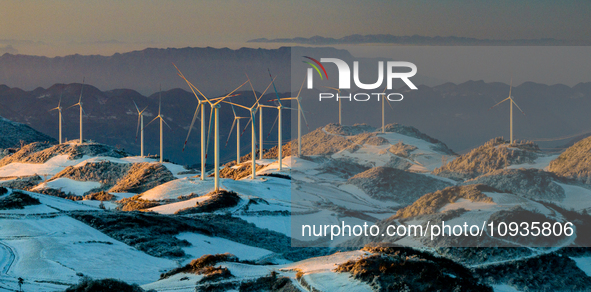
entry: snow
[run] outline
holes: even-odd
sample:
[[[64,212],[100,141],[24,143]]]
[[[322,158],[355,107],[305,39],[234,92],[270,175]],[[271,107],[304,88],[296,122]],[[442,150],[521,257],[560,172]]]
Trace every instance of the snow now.
[[[269,230],[284,234],[291,237],[291,216],[261,216],[241,215],[237,217],[239,217],[244,220],[255,225],[260,228],[265,229],[269,229]]]
[[[207,254],[222,254],[227,252],[233,254],[241,260],[257,260],[274,253],[265,249],[250,246],[235,242],[230,240],[217,237],[212,237],[197,233],[181,233],[175,237],[181,240],[186,240],[192,244],[192,246],[183,248],[186,254],[190,255],[192,257],[181,264],[186,264],[195,259]]]
[[[356,292],[368,292],[375,291],[366,283],[352,278],[350,273],[321,272],[317,273],[308,274],[303,276],[304,280],[313,287],[321,291],[333,291]]]
[[[60,211],[72,211],[76,210],[97,211],[101,211],[97,207],[89,206],[80,203],[65,199],[42,194],[38,194],[32,192],[20,191],[40,200],[41,205],[34,205],[26,206],[22,209],[0,210],[0,217],[13,217],[37,215],[50,214],[54,214]]]
[[[48,188],[60,190],[67,194],[71,193],[76,195],[81,196],[93,189],[101,187],[101,183],[92,181],[78,181],[67,178],[60,178],[40,184],[32,190],[40,190]]]
[[[430,172],[442,165],[442,156],[451,156],[446,154],[438,152],[432,149],[437,146],[421,139],[411,137],[401,134],[389,132],[383,134],[379,133],[378,136],[387,139],[389,144],[376,146],[372,145],[364,144],[357,150],[352,152],[346,149],[333,154],[331,158],[349,158],[362,165],[370,165],[374,167],[383,166],[387,163],[394,154],[390,153],[388,150],[391,146],[400,142],[417,147],[417,149],[411,152],[411,156],[406,160],[414,164],[409,171],[420,172]]]
[[[49,207],[45,205],[31,205],[30,206],[26,206],[22,209],[0,210],[0,214],[4,215],[36,215],[54,213],[58,213],[59,211],[53,208]]]
[[[79,202],[79,203],[90,206],[98,208],[100,208],[101,201],[93,200],[82,200],[77,202]],[[104,208],[107,210],[115,210],[118,206],[118,205],[112,202],[108,201],[104,201],[103,204]]]
[[[180,273],[171,276],[168,278],[147,284],[140,286],[145,290],[149,290],[153,289],[157,291],[164,291],[187,292],[195,292],[195,283],[202,279],[205,276],[186,273]]]
[[[329,272],[335,269],[339,265],[344,263],[350,260],[358,260],[367,256],[371,254],[365,251],[359,250],[354,251],[342,252],[338,252],[334,254],[326,256],[312,258],[301,261],[283,266],[280,270],[299,270],[304,273],[323,272]]]
[[[135,193],[109,193],[115,196],[117,198],[114,200],[120,200],[124,198],[129,198],[134,196],[138,194]]]
[[[29,192],[24,192],[33,197],[39,199],[40,203],[48,206],[54,209],[61,211],[74,211],[78,210],[89,211],[99,211],[101,210],[90,206],[86,206],[82,204],[70,200],[57,197]]]
[[[475,202],[463,198],[459,198],[456,202],[447,204],[440,209],[439,212],[445,212],[450,210],[454,210],[458,209],[463,208],[467,210],[472,210],[487,209],[495,207],[496,205],[495,203],[481,202]]]
[[[591,190],[578,186],[571,185],[554,182],[563,188],[565,192],[565,198],[560,202],[557,203],[564,208],[569,209],[573,209],[577,211],[583,210],[591,207]]]
[[[552,155],[542,155],[535,159],[533,163],[528,163],[511,165],[507,168],[512,169],[518,169],[523,168],[530,169],[532,168],[544,170],[548,170],[548,167],[551,161],[556,159],[561,154],[556,154]]]
[[[147,210],[161,214],[173,214],[179,210],[187,208],[196,206],[197,203],[203,202],[211,198],[211,196],[200,196],[188,200],[162,205],[150,208]]]
[[[496,285],[492,285],[494,291],[497,292],[518,292],[520,291],[508,285],[504,284],[498,284]]]
[[[115,278],[131,283],[148,283],[159,278],[160,271],[178,266],[171,260],[152,257],[111,238],[81,222],[66,216],[59,216],[52,218],[8,219],[0,220],[0,239],[3,244],[11,249],[15,253],[14,261],[7,272],[7,276],[22,277],[30,281],[49,281],[76,284],[80,278],[75,273],[80,273],[96,278]]]
[[[11,163],[0,168],[0,177],[10,177],[31,176],[37,174],[41,176],[47,175],[50,178],[67,167],[76,165],[90,158],[86,155],[79,159],[73,160],[68,159],[69,155],[58,155],[53,157],[43,164],[27,163]]]
[[[591,277],[591,257],[571,257],[572,260],[574,260],[578,268],[582,270],[586,275]]]
[[[201,195],[208,194],[214,190],[214,180],[210,178],[207,178],[203,181],[196,177],[194,178],[185,177],[180,179],[174,180],[158,186],[143,193],[141,198],[147,200],[152,200],[175,199],[181,196],[185,196],[194,193]],[[221,187],[223,187],[224,178],[220,182]]]

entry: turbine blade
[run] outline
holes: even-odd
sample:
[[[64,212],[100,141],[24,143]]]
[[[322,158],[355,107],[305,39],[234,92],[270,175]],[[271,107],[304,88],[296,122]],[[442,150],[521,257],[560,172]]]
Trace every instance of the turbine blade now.
[[[300,105],[301,111],[302,114],[307,128],[309,132],[310,130],[305,114],[303,107],[302,107],[300,102],[298,99],[298,104]]]
[[[83,82],[81,88],[81,89],[79,100],[79,104],[81,101],[81,99],[83,91],[85,81],[85,77],[83,77]]]
[[[236,111],[235,113],[234,105],[231,104],[231,108],[235,119],[237,118]],[[230,100],[232,99],[228,98],[230,102],[232,101]]]
[[[277,116],[272,126],[272,127],[267,136],[268,139],[270,135],[271,134],[273,129],[274,129],[274,127],[278,120],[279,115],[277,115]]]
[[[132,102],[133,102],[136,109],[138,113],[141,113],[136,103],[134,103],[136,102],[132,100]]]
[[[211,104],[211,101],[195,86],[189,81],[188,81],[182,73],[174,63],[173,62],[173,66],[177,69],[178,73],[179,76],[186,81],[186,82],[190,87],[197,100],[200,100],[195,92],[196,89],[201,95],[207,102]]]
[[[258,98],[255,91],[253,86],[247,74],[244,74],[247,76],[248,80],[249,83],[253,92],[253,94],[255,98],[255,100],[258,100]]]
[[[242,136],[246,131],[248,127],[252,120],[252,114],[249,120],[246,124],[243,130],[240,135]]]
[[[183,150],[182,150],[184,153],[184,150],[187,144],[187,142],[189,138],[191,132],[193,128],[195,122],[198,118],[198,113],[200,109],[201,106],[202,108],[202,105],[198,105],[195,111],[192,121],[188,130],[188,134],[185,141],[183,146]]]
[[[169,125],[165,120],[164,118],[160,117],[160,118],[166,126],[168,126],[171,131],[172,129]]]
[[[304,84],[306,80],[304,78],[304,81],[303,81],[301,86],[296,97],[296,99],[299,98],[301,92]]]
[[[213,104],[214,105],[216,105],[223,101],[224,99],[230,96],[236,91],[246,84],[246,83],[250,81],[247,80],[231,92]]]
[[[158,119],[160,116],[158,116],[156,117],[143,127],[143,129],[144,129],[154,121]]]
[[[511,97],[512,83],[512,78],[511,76],[510,87],[509,97]]]
[[[392,110],[393,110],[393,108],[388,98],[387,99],[385,95],[382,97],[385,98],[385,99]]]
[[[270,69],[268,68],[269,75],[272,80],[273,87],[278,101],[281,106],[281,101],[279,96],[275,85],[274,82],[275,79],[272,76],[270,72]]]
[[[510,100],[510,97],[509,97],[505,99],[496,104],[490,108],[489,109],[489,110],[495,107],[508,100]]]
[[[70,108],[74,107],[81,104],[79,103],[75,104],[70,106],[71,107],[66,108],[66,110]]]
[[[230,140],[233,129],[236,123],[236,118],[235,118],[232,125],[228,135],[228,137],[224,147],[227,147],[229,140]]]
[[[223,101],[224,103],[229,104],[231,105],[240,107],[245,109],[249,110],[251,109],[247,107],[242,105],[231,102],[225,101]]]
[[[272,81],[263,92],[258,98],[253,106],[254,109],[254,106],[259,104],[260,99],[263,97],[266,92],[270,87],[273,83],[276,77],[272,79]]]
[[[159,105],[159,111],[158,112],[160,117],[161,111],[161,90],[160,90]]]
[[[340,93],[340,89],[332,87],[326,86],[320,86],[328,89],[336,90],[334,91],[336,91]]]
[[[524,115],[525,116],[526,115],[521,109],[514,101],[511,97],[511,101]]]

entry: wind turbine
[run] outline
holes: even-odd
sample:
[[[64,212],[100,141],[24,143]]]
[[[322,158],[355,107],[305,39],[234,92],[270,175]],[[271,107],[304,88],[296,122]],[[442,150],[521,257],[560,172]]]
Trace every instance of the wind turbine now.
[[[305,82],[305,80],[304,80],[296,97],[284,98],[279,99],[282,100],[296,100],[298,105],[298,110],[297,108],[298,114],[298,157],[301,157],[301,118],[303,115],[303,117],[305,121],[309,132],[309,128],[307,120],[301,104],[302,98],[300,97],[301,91]]]
[[[159,119],[160,127],[160,163],[164,162],[163,161],[163,123],[167,125],[172,131],[172,129],[166,122],[161,114],[161,93],[162,91],[160,86],[159,106],[158,116],[157,116],[151,121],[146,125],[146,127],[154,121],[158,119]],[[143,132],[143,127],[142,130]]]
[[[214,178],[214,191],[217,192],[219,191],[219,112],[220,104],[225,98],[229,97],[236,91],[249,81],[245,82],[239,86],[226,96],[214,99],[209,99],[198,89],[187,80],[179,69],[175,66],[178,72],[178,75],[186,81],[190,87],[196,97],[197,96],[194,89],[198,91],[200,95],[204,98],[206,102],[210,104],[212,110],[211,114],[214,115]]]
[[[134,100],[133,102],[138,113],[138,123],[136,133],[136,142],[137,140],[138,132],[139,132],[141,128],[141,136],[140,140],[141,144],[141,152],[140,156],[144,158],[144,116],[143,114],[147,107],[140,111]]]
[[[249,78],[248,82],[249,82],[255,98],[255,103],[250,107],[248,107],[230,102],[224,102],[232,105],[240,107],[249,111],[250,113],[250,118],[246,126],[242,132],[242,135],[250,124],[252,129],[251,138],[251,169],[252,173],[251,176],[254,180],[256,176],[256,113],[260,108],[259,101],[269,88],[273,82],[270,83],[261,95],[257,97],[256,93],[252,84]]]
[[[79,143],[82,144],[83,142],[83,115],[84,111],[83,109],[83,105],[81,101],[83,91],[83,87],[85,82],[85,76],[83,79],[83,83],[82,83],[80,95],[78,103],[68,107],[68,109],[75,106],[79,106],[80,108],[80,125],[79,129],[80,133],[79,134],[80,138]]]
[[[234,108],[234,105],[230,105],[232,106],[232,110],[234,117],[233,123],[231,128],[229,132],[228,138],[226,142],[225,147],[227,147],[229,141],[233,130],[235,125],[236,125],[237,132],[236,130],[237,147],[237,156],[236,165],[240,164],[240,157],[241,153],[240,148],[240,119],[246,118],[247,117],[243,117],[237,116]]]
[[[278,111],[278,115],[275,122],[279,121],[278,122],[278,161],[279,165],[278,167],[278,171],[282,171],[282,109],[290,109],[291,111],[291,108],[283,107],[282,102],[281,104],[281,99],[278,94],[274,81],[275,80],[271,75],[270,71],[268,68],[269,74],[269,75],[272,80],[273,87],[277,98],[273,101],[277,101],[279,105],[276,107],[264,105],[259,105],[262,107],[276,108]],[[273,126],[274,128],[275,123],[274,122]],[[272,131],[273,128],[270,130]]]
[[[525,117],[525,114],[520,108],[514,101],[511,95],[512,85],[512,78],[511,80],[510,87],[509,96],[505,99],[491,107],[489,110],[508,100],[510,101],[510,144],[514,143],[513,142],[513,105],[515,105],[524,115]]]
[[[60,93],[60,98],[57,107],[50,110],[50,111],[57,110],[58,110],[59,122],[59,144],[62,144],[62,111],[61,102],[63,93],[63,89],[61,95]]]

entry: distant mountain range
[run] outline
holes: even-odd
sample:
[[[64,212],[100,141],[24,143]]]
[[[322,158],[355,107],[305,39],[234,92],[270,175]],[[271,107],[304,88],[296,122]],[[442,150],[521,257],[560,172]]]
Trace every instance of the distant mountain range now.
[[[289,38],[278,38],[274,39],[260,38],[247,41],[253,43],[278,43],[293,44],[316,45],[340,45],[363,44],[388,44],[411,45],[458,45],[471,46],[475,45],[482,46],[500,45],[521,46],[536,46],[540,45],[547,46],[588,45],[588,42],[572,41],[561,40],[552,38],[530,39],[513,39],[509,40],[487,39],[481,39],[465,37],[449,36],[438,36],[432,37],[416,35],[408,36],[397,36],[389,34],[378,34],[366,35],[354,34],[340,38],[336,38],[319,36],[315,36],[308,38],[301,37]]]
[[[258,49],[244,48],[236,50],[205,47],[207,48],[175,48],[159,49],[151,48],[109,56],[91,55],[73,55],[52,58],[37,56],[5,54],[0,57],[0,84],[6,84],[10,86],[30,90],[39,86],[47,88],[57,83],[80,83],[85,76],[87,82],[102,90],[109,90],[117,88],[132,88],[145,95],[157,92],[161,83],[163,89],[180,88],[189,88],[178,75],[173,63],[177,65],[190,80],[206,94],[219,94],[233,89],[247,79],[245,73],[249,75],[255,87],[262,90],[269,83],[268,69],[277,77],[276,84],[279,88],[289,86],[290,74],[289,67],[291,50],[288,46],[277,49]]]

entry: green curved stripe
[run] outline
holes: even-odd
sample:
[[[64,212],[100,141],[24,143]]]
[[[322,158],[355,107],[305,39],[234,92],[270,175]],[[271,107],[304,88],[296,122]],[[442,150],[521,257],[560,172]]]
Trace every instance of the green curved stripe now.
[[[323,79],[323,77],[318,67],[314,64],[306,61],[302,61],[302,62],[310,65],[317,71],[321,78],[322,81]]]

